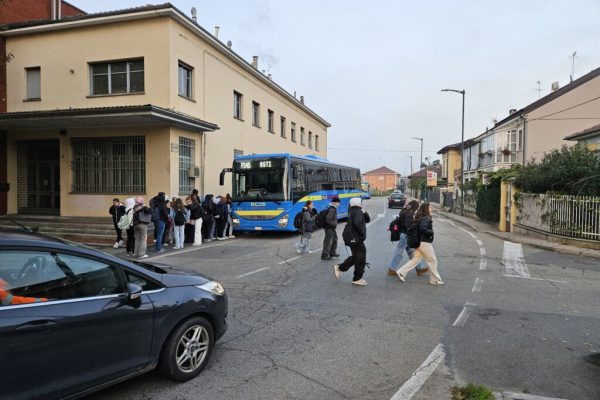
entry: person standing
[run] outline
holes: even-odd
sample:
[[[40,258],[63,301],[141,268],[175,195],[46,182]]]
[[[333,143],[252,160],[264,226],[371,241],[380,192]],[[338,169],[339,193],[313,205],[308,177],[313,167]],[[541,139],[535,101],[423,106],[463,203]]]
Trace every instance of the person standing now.
[[[155,246],[155,251],[161,253],[165,251],[162,246],[163,242],[163,238],[168,221],[168,212],[167,208],[165,204],[165,196],[162,192],[157,196],[155,197],[154,206],[152,213],[153,218],[155,226],[155,235],[156,239]]]
[[[308,200],[302,210],[302,223],[301,230],[302,234],[301,236],[301,240],[295,244],[296,251],[300,254],[308,254],[309,252],[310,241],[314,227],[314,224],[316,217],[313,212],[313,202],[310,200]]]
[[[204,209],[200,203],[198,195],[192,194],[189,199],[189,203],[190,217],[189,221],[194,227],[193,238],[192,242],[194,246],[201,246],[203,239],[202,235],[203,221],[205,214]]]
[[[118,226],[119,221],[125,212],[125,206],[120,202],[118,198],[113,198],[113,205],[109,209],[109,213],[112,217],[114,227],[116,234],[116,241],[113,247],[118,248],[123,244],[122,235],[122,230]]]
[[[144,200],[142,196],[138,196],[136,199],[136,204],[134,208],[133,221],[133,225],[135,241],[134,246],[134,257],[141,258],[146,258],[149,256],[146,254],[147,248],[147,227],[151,217],[151,210],[144,205]]]
[[[183,202],[178,197],[173,203],[171,208],[173,216],[174,227],[173,229],[174,235],[175,245],[174,249],[184,249],[184,240],[185,225],[189,220],[190,216],[190,212],[183,204]]]
[[[370,217],[368,213],[363,210],[360,198],[352,198],[350,201],[350,207],[348,215],[348,220],[343,235],[345,244],[349,246],[351,251],[351,256],[347,258],[340,264],[334,265],[334,274],[337,279],[341,278],[343,272],[348,271],[350,267],[354,266],[354,274],[352,283],[359,286],[366,286],[367,282],[363,277],[364,271],[366,264],[366,247],[364,243],[366,239],[367,235],[366,223],[370,222]]]
[[[225,235],[225,230],[228,216],[226,199],[220,196],[217,196],[218,202],[215,206],[216,213],[215,214],[216,224],[216,228],[215,232],[217,240],[225,240],[230,238]]]
[[[203,239],[207,242],[212,241],[211,237],[211,233],[213,228],[214,223],[213,202],[212,203],[213,195],[211,194],[207,194],[204,199],[202,203],[202,207],[204,211],[202,227],[202,233]]]
[[[414,216],[419,207],[419,204],[417,200],[411,200],[406,207],[401,210],[397,219],[390,224],[390,229],[393,229],[393,225],[397,226],[399,230],[399,239],[394,248],[394,250],[388,271],[388,275],[396,276],[396,270],[403,258],[405,250],[410,260],[414,255],[414,249],[407,246],[407,231],[413,222]],[[420,262],[416,268],[416,272],[419,276],[426,273],[430,270]]]
[[[123,224],[123,228],[126,232],[127,237],[126,246],[126,251],[128,256],[134,256],[135,236],[133,224],[133,218],[135,202],[135,198],[127,198],[125,201],[125,217],[128,225]]]
[[[423,258],[429,266],[431,274],[429,283],[432,285],[442,285],[444,284],[438,272],[437,265],[437,260],[432,243],[434,239],[433,223],[430,204],[426,202],[421,204],[415,216],[415,222],[420,244],[415,250],[413,258],[401,267],[396,273],[401,282],[405,282],[406,274],[412,270]]]
[[[329,260],[333,258],[337,258],[340,256],[337,252],[337,243],[338,239],[337,234],[337,209],[340,204],[340,199],[336,196],[331,201],[328,208],[324,223],[325,223],[324,227],[325,235],[323,245],[323,250],[321,256],[321,260]]]
[[[227,222],[224,235],[230,239],[236,238],[234,234],[233,236],[233,228],[232,207],[232,199],[231,195],[227,192],[225,199],[226,199],[227,215]]]

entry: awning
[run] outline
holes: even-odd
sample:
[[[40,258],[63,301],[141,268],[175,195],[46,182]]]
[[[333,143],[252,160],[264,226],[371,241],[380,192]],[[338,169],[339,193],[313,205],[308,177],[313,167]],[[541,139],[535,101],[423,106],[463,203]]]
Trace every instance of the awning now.
[[[14,112],[0,113],[0,130],[9,131],[59,129],[101,127],[154,126],[174,126],[194,132],[211,132],[219,129],[218,125],[198,119],[192,116],[152,105],[142,105],[138,106],[126,106],[71,109],[62,109],[47,111]]]

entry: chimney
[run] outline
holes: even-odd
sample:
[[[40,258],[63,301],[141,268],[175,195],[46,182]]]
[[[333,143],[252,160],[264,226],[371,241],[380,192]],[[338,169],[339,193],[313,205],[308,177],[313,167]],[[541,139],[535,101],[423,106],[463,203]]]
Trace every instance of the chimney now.
[[[516,113],[517,110],[515,109],[510,109],[509,111],[509,115],[513,115],[512,114]]]
[[[300,97],[300,101],[303,105],[304,103],[304,97],[302,94]]]
[[[272,75],[269,73],[267,76],[269,80],[272,80]]]
[[[214,29],[214,35],[218,40],[219,35],[219,31],[220,27],[219,26],[215,26]]]
[[[227,40],[227,46],[230,50],[232,47],[232,43],[230,39],[228,42]]]
[[[61,0],[51,0],[51,20],[60,20],[61,18]]]
[[[258,69],[258,56],[253,56],[252,61],[252,66],[256,69]]]
[[[495,126],[497,124],[498,120],[496,119],[492,119],[493,125]]]
[[[191,14],[193,21],[197,22],[197,11],[195,7],[192,7],[191,10]]]
[[[294,91],[293,95],[296,100],[296,91]]]

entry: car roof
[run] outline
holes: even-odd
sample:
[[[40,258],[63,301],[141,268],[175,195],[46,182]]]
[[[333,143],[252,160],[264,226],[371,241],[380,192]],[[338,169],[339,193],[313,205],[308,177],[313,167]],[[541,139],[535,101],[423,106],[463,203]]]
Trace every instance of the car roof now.
[[[57,243],[64,244],[65,242],[57,238],[45,235],[22,228],[14,227],[16,228],[0,228],[0,242],[5,240],[14,241],[41,242],[49,244],[53,243]]]

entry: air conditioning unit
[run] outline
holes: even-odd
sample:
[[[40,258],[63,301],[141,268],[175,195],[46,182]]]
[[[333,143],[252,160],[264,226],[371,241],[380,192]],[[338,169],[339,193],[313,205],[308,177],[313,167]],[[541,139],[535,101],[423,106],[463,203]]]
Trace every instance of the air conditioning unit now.
[[[558,90],[559,88],[559,83],[558,81],[551,83],[551,90],[554,91]]]
[[[197,166],[190,166],[189,171],[188,173],[189,177],[200,177],[200,168]]]

